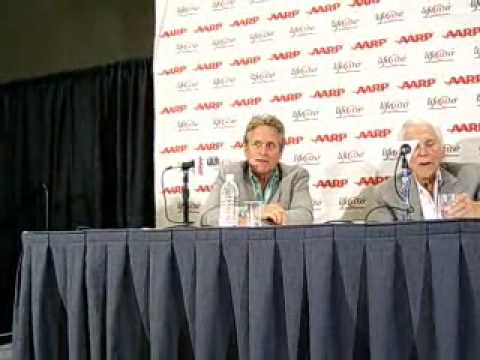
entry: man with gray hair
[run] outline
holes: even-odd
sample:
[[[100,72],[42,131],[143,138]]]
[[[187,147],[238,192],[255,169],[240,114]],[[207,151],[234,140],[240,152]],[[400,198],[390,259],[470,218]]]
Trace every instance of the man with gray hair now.
[[[440,193],[455,193],[455,200],[443,210],[443,217],[450,218],[461,218],[480,217],[479,204],[472,200],[480,198],[480,179],[478,166],[470,165],[463,165],[455,176],[445,169],[441,163],[445,155],[444,151],[442,134],[437,127],[424,120],[412,120],[404,123],[400,132],[401,140],[417,140],[418,144],[412,153],[409,163],[412,175],[408,190],[409,196],[409,207],[400,197],[395,189],[395,178],[390,179],[373,190],[372,203],[367,210],[366,220],[374,220],[383,222],[394,221],[407,218],[412,220],[435,219],[440,218]],[[396,182],[400,184],[400,177],[397,176]]]
[[[220,192],[221,187],[225,181],[226,174],[232,174],[239,189],[239,201],[259,200],[264,203],[262,216],[263,220],[275,225],[294,224],[310,224],[313,220],[312,201],[309,190],[309,174],[306,170],[296,165],[292,166],[280,163],[281,156],[285,145],[285,131],[282,122],[272,115],[253,116],[248,125],[244,135],[243,144],[246,161],[228,163],[221,167],[213,188],[201,210],[199,222],[200,226],[218,226],[219,214]]]

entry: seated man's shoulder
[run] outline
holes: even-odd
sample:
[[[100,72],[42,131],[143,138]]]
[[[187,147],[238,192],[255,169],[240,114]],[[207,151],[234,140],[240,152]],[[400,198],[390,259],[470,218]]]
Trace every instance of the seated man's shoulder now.
[[[298,176],[306,176],[309,174],[307,170],[299,165],[295,164],[296,165],[290,165],[282,163],[281,164],[282,174],[283,178],[291,176],[293,177]]]
[[[233,174],[240,173],[242,172],[246,165],[245,161],[227,161],[221,165],[221,168],[224,174],[233,173]]]

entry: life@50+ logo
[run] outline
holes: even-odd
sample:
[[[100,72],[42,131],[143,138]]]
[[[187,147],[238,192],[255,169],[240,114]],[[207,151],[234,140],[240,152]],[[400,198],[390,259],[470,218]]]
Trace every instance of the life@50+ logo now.
[[[182,17],[195,15],[199,13],[200,7],[198,6],[181,6],[177,7],[177,15]]]
[[[425,18],[429,18],[441,16],[446,16],[451,14],[452,8],[452,6],[449,1],[448,3],[439,3],[428,6],[423,6],[421,12],[423,17]]]
[[[333,68],[334,72],[337,74],[343,74],[355,72],[360,72],[361,70],[362,62],[360,61],[356,61],[348,60],[346,61],[338,61],[334,63]]]
[[[361,105],[353,104],[349,104],[351,105],[341,105],[336,107],[336,118],[346,118],[363,117],[364,107]]]
[[[179,132],[188,131],[195,131],[199,130],[199,122],[191,119],[186,119],[182,120],[178,120],[177,123],[177,128]]]
[[[455,50],[453,49],[448,50],[444,49],[438,49],[440,50],[426,51],[425,51],[424,55],[425,63],[433,63],[446,62],[450,62],[454,61]]]
[[[340,197],[338,201],[339,209],[342,210],[349,210],[362,209],[366,207],[367,200],[363,197],[356,196],[352,197]]]
[[[291,78],[296,79],[300,79],[312,77],[316,77],[318,72],[318,66],[302,65],[300,66],[296,66],[292,68],[290,72]]]
[[[387,100],[381,102],[379,107],[381,114],[402,113],[407,113],[409,110],[409,101],[407,100],[401,101],[403,100]]]
[[[457,106],[458,97],[440,96],[437,96],[433,97],[429,97],[427,100],[427,105],[429,110],[440,110],[456,108]]]
[[[213,1],[212,2],[212,10],[215,11],[220,11],[227,10],[235,8],[235,6],[236,0],[215,0]]]
[[[337,156],[337,162],[340,164],[348,164],[362,162],[364,161],[364,158],[365,152],[360,151],[353,149],[352,150],[340,151]]]
[[[322,155],[318,152],[307,152],[305,153],[295,153],[294,156],[294,162],[301,165],[311,165],[320,164]]]
[[[346,17],[348,18],[336,19],[331,21],[331,27],[334,32],[344,31],[351,30],[358,28],[359,20],[360,19]]]
[[[319,115],[320,111],[319,110],[305,109],[297,109],[299,110],[294,110],[292,113],[292,118],[294,122],[299,122],[317,120],[319,119]]]
[[[226,118],[216,118],[212,119],[212,124],[214,129],[228,129],[235,128],[237,123],[237,119],[225,117]]]
[[[222,77],[217,77],[212,80],[212,87],[215,89],[219,89],[232,87],[235,85],[236,81],[236,77],[226,76]]]
[[[402,66],[406,66],[407,64],[407,57],[408,56],[400,54],[394,53],[392,54],[379,56],[377,59],[377,63],[380,69],[381,68],[389,68]]]
[[[404,10],[390,10],[388,11],[383,11],[375,14],[375,18],[378,25],[386,24],[394,22],[404,21]]]

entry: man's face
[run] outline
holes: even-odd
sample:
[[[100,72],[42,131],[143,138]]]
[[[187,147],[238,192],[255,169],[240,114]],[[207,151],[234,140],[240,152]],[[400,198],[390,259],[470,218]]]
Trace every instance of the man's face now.
[[[421,181],[433,178],[440,165],[440,163],[444,156],[444,151],[442,145],[431,127],[427,125],[418,125],[409,127],[405,133],[405,140],[418,140],[419,142],[413,153],[409,164],[418,181]]]
[[[281,148],[282,138],[275,128],[263,125],[257,127],[247,134],[247,143],[245,146],[245,155],[250,166],[254,174],[260,178],[270,176],[280,160],[282,152]]]

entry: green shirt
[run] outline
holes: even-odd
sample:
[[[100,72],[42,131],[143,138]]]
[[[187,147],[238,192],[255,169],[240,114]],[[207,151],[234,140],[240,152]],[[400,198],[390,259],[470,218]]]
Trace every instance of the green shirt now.
[[[278,167],[276,167],[271,176],[263,192],[261,184],[257,178],[253,173],[249,166],[249,176],[254,190],[255,200],[259,201],[263,201],[264,204],[267,204],[271,199],[279,187],[280,182],[279,171]]]

